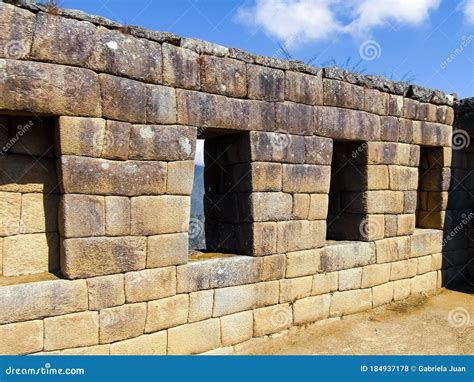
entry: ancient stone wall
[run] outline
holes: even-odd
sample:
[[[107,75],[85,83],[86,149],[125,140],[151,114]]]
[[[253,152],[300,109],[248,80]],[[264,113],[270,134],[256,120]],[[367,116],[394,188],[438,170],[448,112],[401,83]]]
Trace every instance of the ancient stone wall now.
[[[359,312],[450,284],[465,277],[469,243],[464,233],[467,223],[457,229],[471,210],[466,194],[450,203],[452,175],[453,98],[440,92],[389,80],[258,56],[204,42],[116,24],[96,17],[20,1],[18,6],[0,2],[0,114],[9,121],[13,115],[48,121],[44,127],[54,126],[59,203],[58,224],[60,252],[60,279],[54,279],[44,266],[19,272],[36,276],[9,277],[6,245],[3,241],[3,274],[0,280],[0,353],[18,354],[193,354],[219,349],[222,354],[251,339],[287,330],[292,326]],[[207,246],[215,254],[188,254],[188,233],[196,138],[206,139],[205,201]],[[47,133],[24,136],[32,146]],[[467,158],[456,169],[468,172],[472,166]],[[2,158],[0,170],[9,172],[11,164]],[[29,191],[15,190],[25,202]],[[467,181],[456,176],[458,188]]]

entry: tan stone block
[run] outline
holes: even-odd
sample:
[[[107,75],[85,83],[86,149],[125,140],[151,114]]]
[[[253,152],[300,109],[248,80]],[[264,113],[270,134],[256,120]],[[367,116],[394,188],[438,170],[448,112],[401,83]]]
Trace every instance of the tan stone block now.
[[[3,338],[0,342],[0,354],[5,355],[18,355],[27,354],[43,350],[43,322],[39,320],[40,321],[30,321],[6,325],[0,325],[0,338]]]
[[[352,193],[343,193],[342,206],[347,212],[377,214],[398,214],[404,212],[404,193],[400,191],[393,191],[386,190],[382,191],[367,191],[360,193],[350,192]]]
[[[160,332],[154,333],[147,335],[142,335],[135,338],[117,342],[110,345],[110,355],[167,355],[167,331],[162,331]]]
[[[392,265],[389,263],[384,264],[375,264],[363,267],[361,288],[373,287],[374,286],[386,283],[390,280],[391,270]]]
[[[295,301],[295,300],[310,296],[312,287],[313,280],[313,276],[308,276],[304,277],[290,279],[285,279],[280,281],[280,303],[291,302]]]
[[[132,125],[128,123],[108,120],[106,124],[106,127],[103,139],[101,143],[102,149],[101,155],[103,158],[117,160],[127,160],[129,156],[130,139],[131,127]]]
[[[54,350],[95,345],[99,343],[99,321],[97,312],[83,312],[58,317],[48,318],[44,319],[44,350]]]
[[[305,157],[305,142],[304,137],[290,134],[252,131],[249,133],[250,157],[250,161],[266,162],[291,163],[304,163]],[[300,168],[295,168],[292,170],[296,171]]]
[[[417,273],[417,259],[408,259],[400,261],[396,262],[393,262],[391,266],[391,273],[390,280],[398,280],[407,278],[415,276]]]
[[[280,293],[279,281],[275,280],[276,281],[266,282],[256,284],[257,286],[256,306],[259,307],[274,305],[278,303],[279,299],[279,291]]]
[[[100,313],[100,343],[103,344],[136,337],[142,335],[144,331],[147,314],[147,307],[146,303],[141,303],[139,304],[128,304],[120,306],[101,310]]]
[[[410,296],[411,288],[411,280],[409,279],[405,279],[401,280],[393,281],[393,300],[395,301],[399,301],[409,297]]]
[[[177,122],[176,92],[174,88],[156,85],[147,85],[147,95],[146,118],[147,123],[166,124],[172,124]]]
[[[85,356],[83,355],[92,356],[101,356],[110,355],[110,345],[106,344],[108,345],[98,345],[94,346],[77,348],[61,350],[60,354],[62,355],[79,356]]]
[[[389,184],[389,172],[387,166],[383,165],[366,165],[364,166],[349,166],[341,170],[338,174],[341,180],[342,187],[346,190],[351,191],[380,190],[385,190],[390,189]]]
[[[325,273],[317,274],[313,276],[312,288],[311,295],[320,295],[336,291],[338,290],[338,283],[339,277],[338,272],[333,272],[329,273]]]
[[[101,237],[97,238],[67,239],[63,241],[63,247],[61,255],[61,269],[64,275],[69,278],[84,278],[144,269],[146,260],[146,238],[140,237],[126,237],[110,238]]]
[[[411,257],[419,257],[431,254],[442,252],[443,240],[443,231],[439,230],[429,229],[417,229],[411,237]]]
[[[426,256],[425,256],[417,258],[417,274],[423,274],[427,273],[431,271],[431,262],[432,256],[430,255]]]
[[[332,242],[321,249],[321,272],[328,272],[359,267],[375,263],[375,253],[373,244],[364,242]]]
[[[437,287],[437,272],[433,271],[425,274],[416,276],[411,279],[411,294],[423,293],[435,290]]]
[[[282,304],[273,306],[261,308],[254,311],[254,336],[258,337],[282,331],[290,327],[293,322],[293,312],[290,304]]]
[[[175,234],[169,234],[154,236],[149,236],[148,241],[147,268],[151,268],[164,267],[172,265],[176,265],[185,264],[188,259],[188,233],[177,233]]]
[[[3,2],[0,6],[0,27],[2,31],[2,35],[0,39],[0,57],[3,57],[19,59],[26,58],[29,54],[32,42],[33,29],[35,18],[35,14],[25,9],[12,5]]]
[[[284,97],[284,71],[267,67],[254,65],[247,65],[248,98],[253,99],[258,99],[270,101],[283,101]]]
[[[189,294],[190,303],[189,301],[189,322],[193,322],[200,321],[211,318],[212,314],[213,307],[214,301],[214,290],[207,290],[205,291],[198,291]]]
[[[60,205],[59,226],[61,235],[66,238],[101,236],[105,236],[105,208],[104,197],[99,196],[66,194],[61,196]]]
[[[215,293],[213,311],[213,316],[218,317],[226,315],[251,309],[255,307],[257,303],[258,293],[257,284],[251,284],[249,285],[235,286],[233,287],[216,289]]]
[[[55,194],[33,194],[22,194],[20,233],[56,232],[58,228],[57,219],[58,221],[58,210],[59,196]]]
[[[162,47],[163,61],[163,80],[164,84],[181,88],[198,89],[200,82],[200,69],[198,61],[199,55],[192,51],[166,43],[164,43]]]
[[[135,197],[131,199],[131,230],[133,235],[153,235],[167,233],[185,232],[188,228],[190,211],[190,198],[186,196],[149,196]]]
[[[22,195],[18,193],[4,192],[0,192],[0,236],[7,236],[16,235],[20,233],[20,221],[21,201]]]
[[[187,322],[189,309],[189,295],[185,294],[182,294],[171,297],[155,301],[150,301],[148,304],[148,309],[145,329],[145,333],[155,332],[160,330],[169,328],[184,324]]]
[[[346,82],[323,78],[324,94],[324,105],[330,106],[334,106],[351,109],[364,109],[364,89],[359,86],[355,86]]]
[[[127,303],[155,300],[171,296],[176,294],[176,267],[169,267],[167,268],[148,269],[140,271],[127,273],[125,275],[125,294]]]
[[[221,317],[221,325],[222,345],[227,346],[232,345],[243,342],[252,338],[253,336],[253,313],[254,312],[250,311],[243,312],[234,314]]]
[[[285,276],[286,262],[286,257],[285,254],[266,256],[263,257],[261,273],[260,277],[261,281],[266,281],[277,280],[281,279]]]
[[[246,83],[246,63],[237,60],[226,58],[220,58],[207,55],[200,56],[201,74],[201,86],[202,90],[211,93],[226,95],[234,97],[241,98],[245,96],[247,92]]]
[[[277,249],[278,253],[284,253],[314,248],[321,247],[325,241],[326,233],[326,221],[289,221],[287,222],[278,222],[277,225],[278,232],[277,241]]]
[[[394,286],[392,282],[387,283],[376,286],[372,288],[373,300],[373,307],[377,307],[386,304],[390,303],[393,299],[394,293]]]
[[[293,207],[292,214],[291,218],[295,220],[307,220],[310,206],[310,195],[306,194],[294,194],[293,197]]]
[[[104,140],[106,121],[100,118],[93,118],[73,117],[61,116],[59,118],[58,129],[58,138],[59,152],[63,155],[72,155],[96,157],[100,157],[102,152]]]
[[[105,198],[105,234],[108,236],[125,236],[130,235],[130,218],[131,220],[130,202],[129,198],[125,197],[109,196]]]
[[[332,297],[330,312],[331,317],[351,314],[368,310],[372,308],[372,289],[362,289],[360,290],[355,290],[340,292],[335,292]]]
[[[3,241],[3,276],[16,276],[46,272],[56,269],[58,265],[59,243],[59,238],[57,233],[37,233],[6,237]]]
[[[285,272],[287,278],[299,277],[303,276],[312,275],[318,272],[320,264],[320,250],[304,250],[306,251],[291,252],[286,255],[286,274]]]
[[[192,354],[201,353],[213,349],[219,348],[221,346],[220,323],[220,318],[216,318],[195,323],[184,325],[174,328],[168,330],[168,355],[187,354]]]
[[[285,99],[296,102],[312,105],[321,105],[323,100],[323,86],[321,74],[317,75],[311,75],[290,71],[285,71]]]
[[[339,271],[339,282],[338,280],[339,290],[342,291],[356,289],[361,289],[362,272],[362,268],[355,268]]]
[[[304,137],[305,143],[305,163],[310,164],[331,165],[333,154],[333,140],[329,138],[326,138],[314,136]]]
[[[398,166],[388,166],[389,170],[390,178],[390,190],[417,190],[418,186],[418,170],[417,168]]]
[[[377,263],[384,263],[391,262],[399,260],[407,259],[410,255],[410,236],[402,236],[400,237],[383,239],[375,242],[375,246],[377,259]]]
[[[398,215],[397,220],[397,234],[398,236],[405,235],[412,235],[415,229],[416,218],[415,214],[406,214],[402,215]]]
[[[385,230],[385,237],[392,237],[397,236],[397,227],[398,215],[385,215],[385,220],[384,224]]]
[[[199,261],[197,262],[189,262],[188,264],[182,265],[177,267],[177,293],[187,293],[200,290],[204,290],[211,289],[211,278],[212,264],[208,261]]]
[[[300,135],[309,135],[314,132],[315,128],[314,108],[303,104],[290,102],[280,102],[275,104],[275,127],[276,131]]]
[[[90,279],[87,279],[88,294],[89,300],[89,310],[99,310],[115,306],[121,305],[125,303],[124,282],[124,278],[122,274],[119,275],[103,276]]]
[[[194,171],[194,161],[179,161],[177,162],[168,162],[168,169],[167,194],[182,195],[191,195],[193,187]]]
[[[257,222],[264,221],[285,221],[291,219],[293,202],[291,194],[284,193],[264,192],[265,193],[255,192],[250,195],[251,215],[252,220]]]
[[[254,162],[250,164],[251,168],[251,181],[250,190],[246,191],[280,191],[282,187],[282,165],[278,163],[258,162]]]
[[[443,265],[443,255],[442,253],[439,253],[431,255],[431,269],[429,270],[433,271],[442,269]]]
[[[283,164],[283,192],[294,193],[329,193],[330,177],[330,166],[312,165],[308,165],[300,164],[296,165],[288,164]]]
[[[329,201],[328,194],[310,194],[310,205],[309,209],[308,220],[323,220],[327,219],[328,211],[328,203]]]
[[[328,293],[320,296],[315,296],[309,297],[295,301],[294,306],[294,320],[295,324],[304,324],[314,322],[323,319],[327,318],[329,315],[331,301],[331,297]]]

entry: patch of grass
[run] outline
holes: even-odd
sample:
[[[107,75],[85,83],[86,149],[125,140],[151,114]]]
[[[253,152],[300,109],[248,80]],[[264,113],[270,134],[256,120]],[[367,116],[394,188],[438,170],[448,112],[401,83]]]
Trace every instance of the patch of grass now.
[[[47,0],[43,3],[46,7],[46,12],[50,14],[57,15],[61,14],[60,13],[59,0]]]

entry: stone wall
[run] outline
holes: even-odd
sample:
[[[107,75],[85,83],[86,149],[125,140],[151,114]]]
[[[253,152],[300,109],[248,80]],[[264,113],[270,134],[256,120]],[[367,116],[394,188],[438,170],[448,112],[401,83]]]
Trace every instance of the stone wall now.
[[[447,285],[465,277],[469,243],[455,218],[472,211],[464,196],[450,204],[452,173],[453,98],[442,93],[373,76],[362,76],[331,68],[322,69],[250,54],[200,41],[132,27],[123,27],[98,17],[17,1],[19,6],[0,2],[0,114],[54,118],[56,162],[59,188],[60,280],[41,273],[36,279],[0,277],[0,354],[193,354],[216,350],[224,353],[250,339],[284,331],[292,326],[359,312]],[[207,248],[217,253],[188,255],[188,233],[196,137],[206,138],[205,203]],[[470,164],[464,161],[458,169],[469,172]]]

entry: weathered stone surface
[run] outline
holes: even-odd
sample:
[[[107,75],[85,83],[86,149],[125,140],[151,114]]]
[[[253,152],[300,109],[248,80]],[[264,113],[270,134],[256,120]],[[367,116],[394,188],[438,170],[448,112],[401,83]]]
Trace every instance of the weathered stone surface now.
[[[123,122],[113,121],[108,120],[106,124],[105,132],[102,144],[102,151],[101,156],[106,159],[127,160],[129,155],[130,138],[131,124]]]
[[[154,236],[150,236],[148,239],[147,268],[153,268],[164,267],[172,265],[178,265],[187,263],[188,253],[188,235],[185,233],[178,233],[176,234],[170,234]]]
[[[222,345],[228,346],[243,342],[252,338],[253,334],[253,311],[248,311],[222,317],[221,318],[221,325]]]
[[[419,257],[431,254],[442,252],[443,240],[443,232],[439,230],[429,229],[417,229],[411,237],[411,246],[410,257]]]
[[[189,316],[188,318],[189,322],[193,322],[200,321],[211,318],[214,301],[214,290],[207,290],[205,291],[200,291],[194,292],[189,294]]]
[[[146,89],[147,93],[146,116],[146,123],[165,124],[172,124],[176,123],[177,119],[176,92],[174,88],[156,85],[147,85]]]
[[[361,290],[356,290],[341,292],[335,292],[332,296],[331,306],[330,311],[330,316],[341,316],[355,313],[364,311],[372,308],[372,289],[359,289]]]
[[[313,275],[319,271],[320,263],[320,250],[316,250],[308,250],[296,252],[291,252],[286,255],[286,277],[289,278],[305,276],[309,275]]]
[[[328,213],[328,205],[329,199],[327,194],[310,194],[310,204],[308,216],[308,220],[326,220]]]
[[[62,155],[76,155],[83,156],[100,157],[102,152],[106,121],[99,118],[70,117],[62,116],[59,117],[58,130],[58,136],[59,150]]]
[[[431,146],[442,146],[449,147],[451,146],[452,128],[451,126],[432,123],[430,122],[425,122],[413,121],[413,143],[416,144]]]
[[[163,80],[164,84],[181,88],[194,89],[198,89],[200,84],[200,70],[198,61],[199,55],[190,50],[178,47],[166,43],[162,45],[163,61]]]
[[[102,113],[104,117],[116,120],[134,123],[144,123],[146,120],[146,87],[143,83],[125,78],[104,74],[99,74],[99,78],[102,97]]]
[[[101,344],[114,342],[139,336],[144,333],[145,322],[147,314],[147,303],[141,303],[139,304],[127,304],[122,306],[100,310],[100,342]]]
[[[292,212],[293,200],[290,194],[278,192],[279,193],[269,192],[255,192],[250,195],[251,215],[252,220],[257,221],[283,221],[291,219]]]
[[[292,102],[275,103],[276,123],[276,130],[281,133],[287,133],[301,135],[313,135],[315,128],[315,121],[313,113],[313,107]]]
[[[122,341],[116,342],[110,345],[110,355],[163,355],[167,355],[167,335],[166,331],[159,332],[148,335],[142,335],[138,337]]]
[[[398,215],[397,218],[397,235],[399,236],[406,235],[412,235],[415,229],[416,218],[415,214],[404,214],[402,215]]]
[[[410,279],[407,279],[403,280],[393,281],[393,300],[395,301],[399,301],[404,299],[410,296],[411,288],[411,281]]]
[[[390,190],[417,190],[418,186],[418,169],[416,168],[397,166],[388,166],[390,177]]]
[[[0,337],[3,339],[0,342],[0,354],[5,355],[19,355],[37,352],[43,349],[43,321],[28,321],[24,322],[6,325],[0,325]]]
[[[0,194],[0,236],[4,236],[17,235],[20,233],[20,223],[21,203],[22,195],[18,193],[2,192]]]
[[[310,105],[322,105],[323,86],[321,74],[317,75],[311,75],[290,71],[285,71],[285,99]]]
[[[63,316],[48,318],[44,319],[44,350],[48,351],[53,350],[69,348],[95,345],[99,343],[99,321],[97,312],[82,312]]]
[[[168,355],[185,354],[193,354],[200,353],[220,347],[221,343],[220,332],[220,319],[217,318],[172,328],[168,330]]]
[[[333,150],[333,141],[327,138],[312,136],[314,137],[305,137],[305,163],[309,164],[330,165],[332,160]]]
[[[16,59],[22,59],[28,57],[30,52],[31,47],[35,15],[27,10],[5,3],[0,3],[0,28],[2,31],[2,35],[0,38],[0,57]]]
[[[343,108],[364,110],[364,89],[361,87],[353,85],[343,81],[339,81],[328,79],[323,79],[324,93],[324,106],[335,106]]]
[[[247,65],[248,98],[253,99],[257,99],[271,101],[283,101],[284,97],[284,83],[285,79],[284,75],[284,71],[267,67],[254,65]]]
[[[386,283],[390,280],[391,272],[391,264],[387,263],[388,264],[376,264],[370,265],[363,267],[362,272],[362,279],[361,288],[367,288]]]
[[[194,159],[196,146],[196,137],[197,131],[195,127],[181,126],[139,125],[134,125],[131,132],[130,159],[143,160],[156,160],[177,161]]]
[[[277,248],[278,253],[284,253],[321,247],[325,241],[326,231],[326,221],[301,221],[277,222],[278,235]]]
[[[167,183],[167,194],[180,195],[190,195],[192,194],[194,175],[194,167],[195,165],[193,160],[186,161],[169,162],[167,166],[167,172],[168,176]]]
[[[119,31],[98,27],[95,37],[92,53],[88,63],[89,67],[93,70],[136,79],[145,82],[156,83],[160,83],[162,79],[162,64],[161,45],[153,41],[135,38],[129,34],[124,34]]]
[[[342,207],[348,212],[359,213],[382,214],[388,213],[391,214],[396,214],[404,212],[404,193],[401,191],[395,191],[385,190],[381,191],[367,191],[360,193],[351,192],[342,194]]]
[[[294,304],[294,323],[298,325],[299,324],[304,324],[314,322],[323,319],[327,318],[329,315],[331,301],[331,297],[328,293],[320,296],[313,296],[298,300]]]
[[[125,197],[107,196],[109,197],[105,197],[105,234],[108,236],[126,236],[130,234],[130,221],[131,219],[130,202],[129,198]]]
[[[293,205],[291,217],[294,220],[309,220],[308,217],[310,205],[310,195],[306,194],[293,194]]]
[[[385,190],[389,189],[389,175],[388,166],[380,165],[370,165],[366,166],[349,166],[343,169],[336,175],[340,178],[341,186],[344,190],[351,191],[380,190]]]
[[[218,44],[214,43],[193,38],[183,37],[185,38],[180,38],[180,46],[191,50],[199,54],[204,55],[210,55],[214,56],[223,57],[227,56],[231,48],[230,49]]]
[[[281,133],[249,132],[250,156],[250,160],[253,161],[273,162],[294,163],[304,163],[305,157],[305,142],[304,137]]]
[[[391,164],[405,166],[410,166],[410,155],[411,145],[407,144],[386,142],[368,142],[364,147],[362,154],[353,159],[354,163],[365,165],[382,164],[386,165]]]
[[[235,97],[243,97],[247,94],[246,81],[246,64],[237,60],[225,58],[219,58],[205,55],[200,58],[201,72],[201,89],[206,92],[220,94]]]
[[[186,196],[149,196],[135,197],[131,199],[131,230],[133,235],[154,235],[166,233],[174,233],[187,231],[190,211],[190,198]]]
[[[280,303],[289,302],[294,302],[295,300],[310,296],[312,287],[312,283],[313,279],[310,275],[305,277],[302,277],[290,279],[285,279],[280,281]]]
[[[105,276],[87,279],[89,306],[89,310],[100,310],[102,309],[121,305],[125,303],[124,282],[124,278],[122,274],[117,275]]]
[[[31,52],[31,57],[36,60],[78,66],[85,66],[92,52],[95,32],[96,28],[92,23],[61,17],[47,13],[38,13],[36,17],[34,29],[34,37]]]
[[[388,94],[384,92],[381,92],[375,89],[364,89],[364,101],[363,110],[372,113],[380,115],[386,115],[387,113]]]
[[[333,292],[338,290],[338,272],[332,272],[328,273],[317,274],[313,276],[313,281],[311,295],[319,295],[328,293]]]
[[[375,242],[375,246],[377,258],[377,263],[384,263],[391,262],[399,260],[407,259],[410,254],[410,237],[406,236],[402,236],[404,237],[389,238],[378,241]]]
[[[406,260],[398,261],[391,263],[391,269],[390,280],[398,280],[413,277],[417,274],[417,259],[408,259]]]
[[[61,196],[59,211],[59,226],[61,235],[66,238],[75,238],[97,236],[105,236],[105,208],[104,197],[99,196],[85,195],[66,194]]]
[[[175,267],[170,267],[166,268],[149,269],[125,274],[125,294],[127,303],[153,300],[171,296],[176,294],[176,271]]]
[[[283,164],[283,192],[294,193],[300,192],[301,193],[329,193],[330,177],[330,166],[306,165],[297,165]]]
[[[437,288],[437,272],[435,271],[433,272],[427,273],[423,275],[416,276],[411,279],[411,294],[415,294],[420,293],[432,291]]]
[[[320,261],[321,271],[325,272],[329,272],[359,267],[375,263],[375,252],[372,243],[356,242],[334,242],[321,249],[320,255],[321,257]]]
[[[152,195],[161,194],[166,191],[166,164],[162,162],[149,162],[131,161],[121,162],[99,159],[83,157],[67,156],[62,156],[60,162],[62,173],[62,186],[65,193],[130,196],[139,195]]]
[[[360,289],[361,287],[362,272],[362,268],[359,267],[357,268],[342,270],[338,272],[339,276],[339,280],[338,284],[339,288],[339,291],[342,291],[356,289]]]
[[[254,310],[254,336],[258,337],[282,331],[290,327],[293,322],[293,313],[290,304],[282,304],[268,307],[266,307]]]
[[[100,98],[100,92],[97,74],[87,69],[29,61],[0,60],[0,109],[20,111],[32,111],[39,113],[58,115],[68,115],[97,117],[101,115]]]
[[[392,282],[391,282],[376,286],[372,288],[373,300],[373,307],[377,307],[386,304],[390,303],[393,299],[394,291],[394,286]]]
[[[58,205],[59,195],[53,194],[41,194],[34,193],[30,194],[22,194],[20,233],[31,233],[52,232],[57,231],[58,227],[57,219],[58,213]]]
[[[278,280],[284,278],[286,266],[285,265],[286,261],[286,257],[283,253],[279,255],[264,256],[262,260],[261,281],[265,281]]]
[[[70,279],[90,277],[124,272],[138,270],[145,268],[146,256],[146,238],[142,237],[125,237],[111,238],[100,237],[96,238],[83,238],[67,239],[63,241],[63,249],[61,255],[61,269],[64,275]]]
[[[149,302],[145,330],[146,333],[153,332],[177,326],[186,323],[188,319],[189,303],[189,295],[185,294],[182,294],[164,299]]]
[[[402,122],[397,118],[393,117],[381,116],[381,140],[385,141],[398,142],[400,134],[400,126]]]
[[[0,287],[0,324],[22,321],[32,320],[45,317],[67,314],[87,310],[88,306],[87,286],[85,280],[69,281],[59,280],[34,283],[5,286]]]

